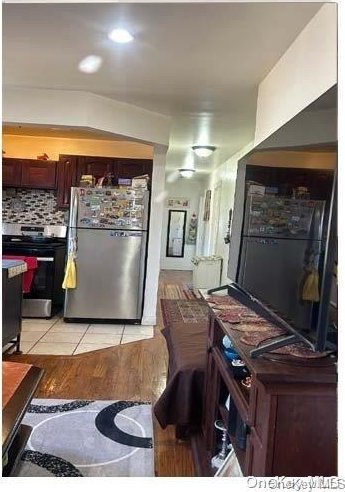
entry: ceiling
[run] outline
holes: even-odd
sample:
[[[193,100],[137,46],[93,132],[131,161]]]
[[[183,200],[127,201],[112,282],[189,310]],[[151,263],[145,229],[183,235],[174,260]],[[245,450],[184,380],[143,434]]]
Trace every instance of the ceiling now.
[[[245,3],[136,3],[78,3],[74,4],[58,3],[3,3],[3,84],[9,86],[87,91],[173,117],[167,163],[167,169],[194,166],[199,173],[209,172],[254,139],[257,88],[259,83],[267,74],[305,26],[321,7],[322,3],[303,2]],[[134,42],[124,45],[113,44],[107,37],[108,32],[119,25],[128,29],[135,37]],[[86,74],[78,71],[78,63],[88,55],[102,56],[103,63],[99,71],[93,74]],[[195,143],[217,146],[212,158],[196,158],[189,148]],[[95,138],[97,132],[87,133],[87,138]],[[78,139],[85,135],[78,130]],[[22,132],[31,130],[22,128]]]

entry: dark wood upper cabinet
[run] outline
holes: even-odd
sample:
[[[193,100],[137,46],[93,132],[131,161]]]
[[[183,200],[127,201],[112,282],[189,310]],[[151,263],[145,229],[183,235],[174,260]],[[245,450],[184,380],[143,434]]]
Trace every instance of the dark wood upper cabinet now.
[[[3,158],[3,186],[11,186],[46,189],[56,189],[57,165],[56,161],[44,161],[29,159]]]
[[[78,186],[82,175],[93,175],[97,179],[107,175],[109,173],[113,174],[115,178],[132,178],[139,175],[148,174],[151,179],[152,173],[152,160],[148,159],[121,158],[105,157],[73,156],[78,158],[77,159],[76,186]]]
[[[264,166],[246,165],[246,181],[254,181],[265,186],[277,187],[280,195],[287,196],[292,196],[293,189],[299,186],[304,186],[308,188],[311,200],[325,200],[329,202],[331,196],[333,183],[334,171],[325,169],[299,168],[277,167]]]
[[[21,178],[22,160],[18,159],[8,158],[3,158],[2,165],[2,182],[3,186],[20,186]]]
[[[19,187],[49,189],[57,189],[57,204],[59,208],[69,208],[70,200],[71,187],[79,186],[81,175],[93,175],[97,180],[102,177],[110,173],[114,176],[115,181],[119,178],[132,178],[136,176],[147,174],[152,178],[152,170],[153,164],[151,159],[141,159],[110,157],[103,157],[83,156],[60,154],[58,162],[54,161],[44,161],[29,159],[3,158],[3,186],[8,187]]]
[[[22,169],[22,173],[21,186],[35,188],[56,189],[57,165],[56,161],[49,161],[31,160],[23,160]]]
[[[77,186],[79,183],[82,175],[90,175],[95,176],[96,180],[110,173],[116,175],[116,171],[117,167],[115,158],[103,157],[99,157],[77,156]]]
[[[152,160],[146,159],[119,158],[117,161],[117,174],[119,178],[134,178],[132,177],[148,174],[151,179],[152,173]]]
[[[59,161],[57,167],[57,203],[58,207],[63,208],[68,208],[70,203],[70,197],[71,187],[77,186],[77,156],[59,155]]]
[[[105,176],[110,173],[114,176],[115,180],[119,178],[132,178],[139,175],[148,174],[151,179],[152,173],[152,160],[148,159],[119,158],[113,157],[91,156],[64,155],[60,154],[57,169],[57,197],[58,207],[63,208],[68,208],[70,201],[70,191],[72,186],[79,186],[82,175],[91,175],[95,177],[97,182],[98,179]]]

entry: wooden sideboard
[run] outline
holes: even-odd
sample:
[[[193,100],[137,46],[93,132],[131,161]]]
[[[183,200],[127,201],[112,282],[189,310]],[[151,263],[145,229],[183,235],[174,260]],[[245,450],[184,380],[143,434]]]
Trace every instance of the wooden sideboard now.
[[[219,450],[221,432],[215,428],[214,424],[217,419],[223,420],[244,476],[337,476],[337,380],[335,358],[307,359],[279,357],[275,360],[274,354],[266,354],[267,357],[251,358],[250,353],[251,347],[241,341],[242,332],[231,329],[230,323],[224,323],[218,319],[214,311],[210,308],[207,364],[202,425],[200,431],[192,439],[193,454],[198,476],[210,476],[215,474],[211,467],[211,459]],[[245,388],[239,379],[235,377],[231,364],[224,354],[223,339],[225,335],[229,337],[252,377],[251,389]],[[226,404],[230,394],[229,411]]]

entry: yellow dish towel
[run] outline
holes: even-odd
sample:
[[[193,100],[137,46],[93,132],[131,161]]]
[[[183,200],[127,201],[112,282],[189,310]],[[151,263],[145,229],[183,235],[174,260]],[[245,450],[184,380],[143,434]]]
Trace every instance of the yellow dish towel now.
[[[317,302],[320,300],[319,295],[319,277],[317,269],[313,269],[308,275],[304,284],[302,292],[302,300]]]
[[[70,254],[68,257],[65,273],[65,274],[62,286],[63,289],[71,289],[76,288],[77,284],[76,277],[76,269],[75,260],[74,256]]]

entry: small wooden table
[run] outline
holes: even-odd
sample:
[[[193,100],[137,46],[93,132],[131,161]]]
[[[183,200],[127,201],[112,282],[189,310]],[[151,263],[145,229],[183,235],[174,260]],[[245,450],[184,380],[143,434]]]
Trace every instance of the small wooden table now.
[[[32,429],[31,427],[21,423],[28,406],[31,401],[43,374],[43,369],[27,364],[7,361],[2,363],[2,447],[2,458],[3,462],[2,475],[7,476],[12,474],[28,439]]]

